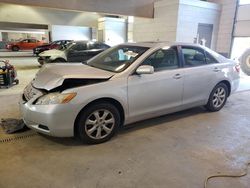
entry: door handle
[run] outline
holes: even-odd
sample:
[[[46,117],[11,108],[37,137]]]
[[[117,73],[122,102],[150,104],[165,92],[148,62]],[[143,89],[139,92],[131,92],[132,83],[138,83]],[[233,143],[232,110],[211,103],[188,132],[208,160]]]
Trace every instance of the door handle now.
[[[216,67],[212,70],[215,72],[220,72],[221,70],[217,67]]]
[[[180,74],[176,74],[172,77],[175,79],[180,79],[182,76]]]

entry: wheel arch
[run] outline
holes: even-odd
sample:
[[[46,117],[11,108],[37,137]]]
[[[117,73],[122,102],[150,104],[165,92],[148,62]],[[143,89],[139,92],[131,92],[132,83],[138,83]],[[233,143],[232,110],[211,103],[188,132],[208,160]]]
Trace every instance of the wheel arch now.
[[[118,110],[120,115],[121,120],[121,124],[122,126],[125,120],[125,112],[123,107],[121,103],[117,100],[113,98],[108,97],[104,97],[102,98],[96,99],[90,102],[81,109],[79,113],[78,113],[76,118],[74,122],[74,135],[78,134],[77,133],[76,130],[77,122],[80,117],[81,112],[82,112],[90,106],[97,103],[103,102],[107,102],[112,104],[116,107],[117,107]]]
[[[231,92],[231,83],[227,80],[223,80],[221,81],[217,84],[223,83],[227,86],[228,90],[228,98],[230,96]]]

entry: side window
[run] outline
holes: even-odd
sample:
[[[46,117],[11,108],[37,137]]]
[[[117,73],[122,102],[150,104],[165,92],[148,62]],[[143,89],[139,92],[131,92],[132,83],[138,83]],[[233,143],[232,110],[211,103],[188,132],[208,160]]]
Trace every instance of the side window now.
[[[36,40],[34,39],[29,39],[28,42],[31,43],[36,43]]]
[[[179,67],[178,62],[177,49],[174,47],[175,48],[163,49],[158,50],[149,56],[142,64],[143,65],[150,65],[154,67],[155,71],[160,71],[164,70],[175,69]]]
[[[28,43],[28,40],[26,39],[24,40],[23,40],[20,42],[27,43]]]
[[[88,43],[88,49],[91,49],[89,50],[94,49],[98,49],[97,44],[95,43]]]
[[[209,64],[218,63],[218,62],[212,55],[205,51],[206,56],[206,60],[207,64]]]
[[[90,43],[89,46],[90,49],[106,49],[109,47],[107,45],[100,43]]]
[[[197,66],[204,65],[206,64],[205,53],[204,55],[204,50],[198,48],[186,47],[182,47],[182,51],[184,58],[185,63],[184,66],[187,67],[192,67]]]
[[[80,44],[75,44],[77,45],[73,46],[73,50],[80,51],[86,50],[87,49],[87,45],[83,43],[84,44],[78,43]]]

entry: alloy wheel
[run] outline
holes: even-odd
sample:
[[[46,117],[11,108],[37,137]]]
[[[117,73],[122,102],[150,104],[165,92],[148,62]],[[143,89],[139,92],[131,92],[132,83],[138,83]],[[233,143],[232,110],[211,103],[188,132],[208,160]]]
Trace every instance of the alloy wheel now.
[[[226,100],[226,92],[224,88],[222,87],[218,87],[214,93],[213,98],[213,104],[215,108],[219,108],[223,105],[225,100]]]
[[[105,109],[101,109],[95,111],[89,115],[85,122],[85,131],[87,135],[93,139],[99,140],[104,138],[111,134],[111,133],[114,128],[115,124],[115,120],[114,116],[109,110]]]

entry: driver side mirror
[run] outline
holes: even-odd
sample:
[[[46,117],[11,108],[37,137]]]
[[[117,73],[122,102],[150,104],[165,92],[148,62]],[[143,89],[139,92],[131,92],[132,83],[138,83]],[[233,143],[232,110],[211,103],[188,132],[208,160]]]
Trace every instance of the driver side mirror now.
[[[154,67],[149,65],[141,65],[143,66],[139,66],[136,70],[136,73],[140,75],[143,74],[153,74],[154,72]]]

